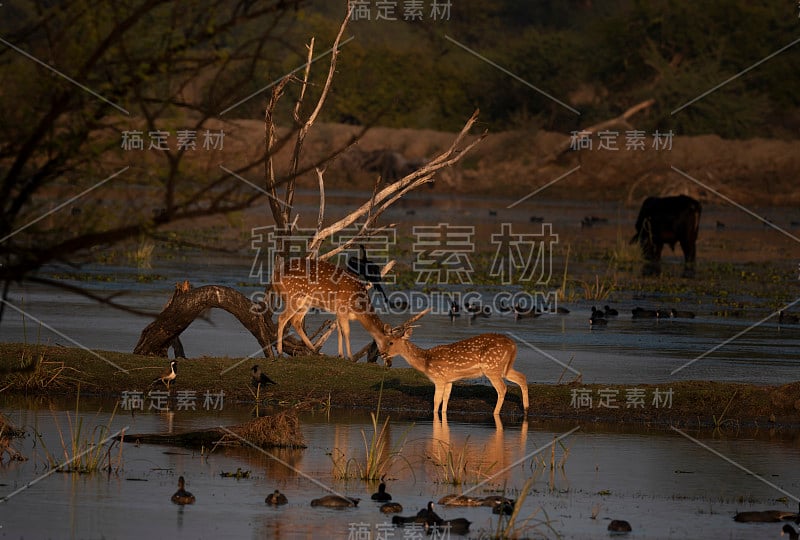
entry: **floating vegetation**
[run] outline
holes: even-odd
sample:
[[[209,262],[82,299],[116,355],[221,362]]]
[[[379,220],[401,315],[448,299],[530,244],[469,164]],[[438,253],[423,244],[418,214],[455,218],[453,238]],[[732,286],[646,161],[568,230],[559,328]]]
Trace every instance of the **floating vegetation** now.
[[[260,448],[305,448],[305,442],[300,429],[300,422],[294,410],[288,410],[273,415],[260,417],[250,421],[245,424],[228,428],[214,428],[178,433],[127,434],[123,437],[129,442],[137,441],[146,444],[161,444],[200,448],[205,447],[228,446],[248,446]]]
[[[17,428],[0,412],[0,464],[6,460],[11,461],[25,461],[28,459],[13,447],[13,439],[23,437],[25,431]]]
[[[220,472],[220,476],[224,478],[228,478],[245,479],[249,478],[251,472],[250,470],[244,471],[238,467],[236,471],[230,472],[224,471]]]

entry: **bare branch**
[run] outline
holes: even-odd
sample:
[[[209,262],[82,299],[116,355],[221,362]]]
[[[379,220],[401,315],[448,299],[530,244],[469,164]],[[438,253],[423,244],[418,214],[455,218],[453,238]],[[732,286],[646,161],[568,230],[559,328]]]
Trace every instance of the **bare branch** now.
[[[619,125],[628,129],[632,128],[627,121],[633,116],[639,112],[650,107],[655,103],[655,99],[648,99],[629,108],[622,114],[616,117],[585,128],[579,131],[579,140],[590,137],[594,133]],[[570,137],[553,152],[542,160],[539,166],[549,163],[557,159],[571,148],[576,142]]]
[[[324,217],[325,203],[324,178],[323,179],[324,169],[316,168],[318,180],[320,196],[319,203],[319,208],[317,226],[317,230],[320,230],[322,227]]]
[[[332,47],[328,74],[322,91],[314,109],[298,132],[297,139],[293,154],[291,171],[294,179],[287,185],[286,201],[288,205],[293,204],[294,182],[297,177],[297,170],[299,166],[299,159],[306,136],[321,111],[331,87],[339,53],[339,44],[350,18],[348,13],[341,25]],[[299,122],[299,111],[308,81],[308,76],[313,55],[313,47],[314,41],[312,40],[309,47],[308,58],[300,95],[295,108],[295,119]]]
[[[276,187],[277,185],[275,176],[273,156],[277,150],[274,115],[276,106],[283,94],[283,89],[290,79],[286,76],[274,87],[265,111],[265,144],[266,148],[265,173],[265,188],[272,195],[268,199],[272,215],[276,225],[280,229],[285,228],[289,218],[289,211],[288,206],[280,206]]]
[[[348,215],[327,227],[317,231],[309,247],[309,251],[317,251],[325,239],[356,222],[364,216],[368,215],[366,226],[374,222],[382,212],[401,197],[412,190],[432,180],[433,176],[440,170],[456,163],[486,136],[485,132],[475,140],[462,149],[459,146],[477,119],[477,109],[466,123],[449,148],[437,156],[425,165],[396,182],[385,187],[366,203]],[[319,255],[318,258],[324,260],[342,250],[336,249],[328,253]]]

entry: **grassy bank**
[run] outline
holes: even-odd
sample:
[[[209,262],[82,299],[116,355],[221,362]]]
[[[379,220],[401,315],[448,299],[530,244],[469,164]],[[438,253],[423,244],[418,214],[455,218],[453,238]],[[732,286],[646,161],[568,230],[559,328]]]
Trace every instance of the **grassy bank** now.
[[[741,427],[762,426],[797,427],[800,423],[800,381],[777,387],[702,381],[677,381],[669,384],[637,385],[639,400],[631,397],[633,385],[531,384],[529,419],[568,419],[583,422],[609,422],[652,425]],[[253,364],[257,362],[278,385],[269,387],[266,400],[288,406],[308,402],[321,407],[374,409],[383,382],[382,409],[428,418],[432,408],[433,386],[421,373],[409,368],[389,368],[328,357],[302,357],[278,360],[229,358],[199,358],[179,361],[177,384],[172,387],[173,399],[178,391],[194,391],[200,403],[206,392],[217,394],[223,390],[226,402],[255,402],[250,373]],[[162,384],[150,385],[167,364],[166,360],[123,353],[50,346],[0,344],[0,386],[5,394],[65,396],[80,394],[120,398],[124,392],[165,390]],[[489,419],[497,396],[491,386],[477,384],[457,384],[452,393],[448,412],[451,419]],[[504,417],[519,418],[522,412],[519,390],[511,385],[503,409]],[[25,365],[26,372],[4,373]],[[653,402],[657,392],[661,398],[658,404]]]

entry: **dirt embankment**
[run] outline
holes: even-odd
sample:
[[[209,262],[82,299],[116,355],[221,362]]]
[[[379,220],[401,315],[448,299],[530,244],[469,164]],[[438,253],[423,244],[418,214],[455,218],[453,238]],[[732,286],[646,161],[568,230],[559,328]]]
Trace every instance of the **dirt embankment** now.
[[[570,140],[570,134],[526,131],[489,132],[485,140],[451,170],[439,175],[435,189],[453,193],[522,196],[578,167],[580,168],[546,189],[545,198],[574,198],[577,192],[584,199],[625,200],[635,207],[645,196],[685,193],[705,201],[723,202],[716,191],[743,205],[771,205],[790,206],[800,204],[800,192],[796,188],[800,173],[800,142],[767,139],[725,140],[715,135],[685,136],[673,133],[672,137],[617,128],[603,138],[594,137],[591,148],[558,153]],[[413,161],[433,157],[451,144],[455,134],[428,130],[378,128],[371,128],[355,146],[340,156],[326,172],[327,185],[336,189],[373,189],[379,170],[363,171],[363,154],[379,150],[391,151]],[[263,124],[258,121],[240,120],[230,124],[211,125],[210,129],[225,129],[225,160],[240,164],[256,157],[262,148],[253,141],[263,141]],[[305,148],[304,160],[310,163],[346,144],[361,128],[357,126],[318,123],[310,133]],[[288,163],[289,148],[285,148],[275,163]],[[309,177],[309,187],[316,187],[316,178]]]

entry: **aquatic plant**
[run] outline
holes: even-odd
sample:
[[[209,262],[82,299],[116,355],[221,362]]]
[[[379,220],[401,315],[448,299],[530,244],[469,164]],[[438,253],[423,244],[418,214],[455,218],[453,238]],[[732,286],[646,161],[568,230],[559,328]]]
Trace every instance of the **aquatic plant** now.
[[[618,229],[614,246],[608,251],[608,257],[610,261],[615,267],[616,270],[624,270],[628,271],[633,270],[634,264],[640,261],[641,257],[641,249],[638,243],[631,244],[627,237],[624,237],[620,229]]]
[[[146,237],[140,238],[139,243],[135,251],[130,254],[129,255],[130,260],[135,263],[138,270],[148,270],[152,268],[152,257],[155,246],[152,240]]]
[[[491,475],[491,471],[497,463],[483,464],[479,462],[473,470],[468,469],[470,450],[468,435],[464,444],[461,448],[443,441],[438,441],[439,445],[433,456],[428,457],[435,468],[436,474],[436,482],[445,484],[460,485],[473,482],[477,482]]]
[[[7,417],[0,412],[0,464],[7,458],[10,461],[25,461],[28,459],[12,446],[13,438],[24,437],[24,430],[16,428]]]
[[[715,432],[720,430],[720,429],[728,424],[738,425],[738,421],[734,419],[725,419],[725,416],[729,408],[736,396],[738,390],[734,390],[732,395],[719,417],[714,414],[712,416],[714,427]]]
[[[535,480],[535,476],[532,476],[527,479],[515,501],[512,513],[507,516],[501,513],[498,520],[496,529],[488,538],[493,540],[527,538],[531,536],[531,531],[541,528],[545,528],[549,531],[543,535],[541,531],[538,533],[544,537],[560,537],[559,533],[553,528],[551,520],[542,506],[537,507],[533,512],[524,518],[524,520],[520,520],[520,515],[521,509],[530,491]],[[536,517],[541,512],[544,519],[536,519]]]
[[[546,471],[548,471],[548,488],[552,491],[556,489],[555,480],[556,470],[560,471],[561,475],[566,479],[565,465],[569,456],[570,449],[561,440],[557,440],[554,436],[554,440],[551,446],[551,450],[549,460],[544,456],[540,454],[536,454],[532,458],[530,466],[534,473],[533,477],[537,479]],[[560,458],[556,459],[556,446],[559,445],[563,451]]]
[[[37,432],[36,436],[45,452],[49,468],[56,468],[59,472],[78,473],[92,473],[100,470],[103,460],[107,460],[107,465],[101,469],[110,472],[118,472],[122,466],[122,445],[121,441],[116,464],[112,467],[111,458],[111,450],[116,441],[106,444],[111,434],[111,427],[116,411],[116,405],[106,425],[96,425],[86,432],[84,419],[79,413],[79,394],[77,396],[74,418],[67,410],[66,414],[68,431],[66,438],[60,422],[56,421],[55,425],[58,432],[64,460],[60,464],[56,455],[48,450],[40,433]]]
[[[46,361],[45,356],[46,348],[38,344],[32,348],[27,346],[22,348],[18,364],[11,366],[4,366],[0,371],[9,374],[5,380],[5,385],[0,391],[9,389],[39,392],[47,390],[57,390],[70,386],[76,379],[66,376],[67,372],[81,373],[76,369],[68,366],[62,361]]]
[[[300,448],[305,448],[305,441],[300,428],[300,421],[295,411],[290,409],[276,414],[256,418],[240,426],[233,428],[234,433],[259,448],[275,448],[279,447]]]
[[[333,476],[338,479],[349,479],[355,477],[363,480],[376,481],[388,473],[392,466],[399,460],[405,461],[411,470],[410,462],[402,455],[408,431],[413,427],[412,423],[405,431],[396,445],[390,446],[390,417],[386,417],[381,424],[380,411],[383,388],[383,379],[381,381],[376,411],[370,413],[372,424],[372,431],[369,437],[363,428],[361,433],[365,454],[362,462],[354,457],[349,457],[341,449],[335,448],[331,455],[333,463]]]
[[[610,278],[604,277],[601,282],[599,275],[595,274],[594,284],[587,281],[579,280],[583,290],[585,300],[606,300],[617,287],[616,278],[614,277]]]

